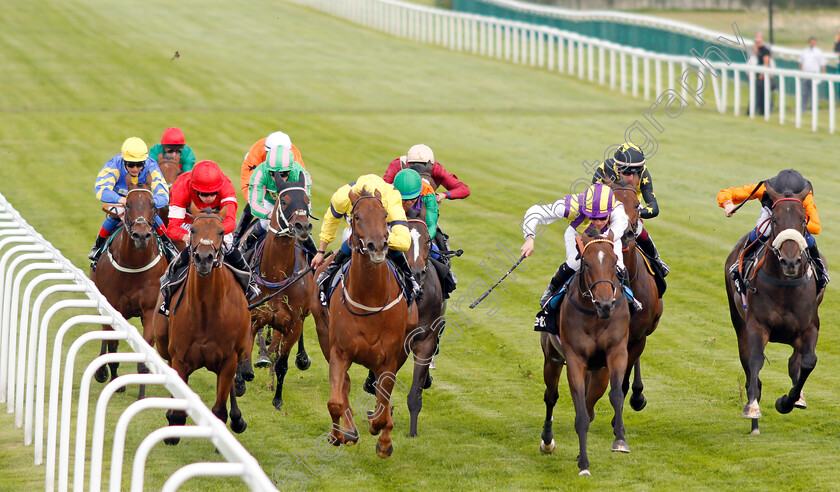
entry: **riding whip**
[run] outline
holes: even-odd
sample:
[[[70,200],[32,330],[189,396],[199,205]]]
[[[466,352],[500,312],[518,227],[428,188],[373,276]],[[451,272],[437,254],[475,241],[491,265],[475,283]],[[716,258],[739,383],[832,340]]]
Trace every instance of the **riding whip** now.
[[[295,283],[302,278],[311,271],[314,270],[312,266],[308,266],[307,268],[300,272],[291,280],[285,285],[276,291],[262,299],[259,300],[252,304],[248,306],[249,311],[265,303],[276,296],[287,288]],[[332,251],[325,256],[326,259],[332,255]]]
[[[527,257],[523,254],[509,270],[505,273],[501,279],[500,279],[469,306],[470,309],[474,309],[476,305],[477,305],[487,297],[511,272],[518,267],[521,262]]]
[[[758,190],[765,182],[766,181],[762,180],[756,186],[744,201],[737,206],[732,210],[731,215],[735,215],[733,214],[744,205]]]

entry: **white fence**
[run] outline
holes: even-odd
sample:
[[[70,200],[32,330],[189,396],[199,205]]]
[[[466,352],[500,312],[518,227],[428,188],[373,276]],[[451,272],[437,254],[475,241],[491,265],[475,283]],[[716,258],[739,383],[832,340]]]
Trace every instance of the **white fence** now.
[[[134,456],[130,490],[143,491],[146,458],[154,446],[169,437],[201,437],[209,439],[227,462],[194,463],[180,468],[164,483],[163,490],[175,490],[188,479],[199,476],[240,476],[252,490],[277,490],[258,463],[202,401],[142,338],[141,334],[112,307],[87,277],[29,225],[0,194],[0,297],[0,403],[6,403],[7,413],[14,413],[15,427],[24,429],[24,444],[33,446],[35,465],[43,465],[46,449],[45,490],[68,490],[70,471],[71,419],[76,358],[83,345],[90,341],[123,340],[133,351],[99,356],[87,365],[81,380],[78,398],[73,463],[73,490],[84,490],[90,387],[94,372],[105,364],[115,362],[132,363],[145,362],[150,374],[126,374],[107,384],[100,393],[95,408],[90,459],[90,491],[101,489],[106,421],[109,400],[117,390],[128,385],[162,385],[173,398],[147,398],[133,403],[123,411],[114,429],[106,429],[113,437],[109,489],[116,492],[123,489],[123,459],[126,435],[132,418],[145,409],[184,409],[196,425],[164,427],[149,434],[141,443]],[[51,320],[71,307],[89,309],[92,314],[73,315],[61,325],[53,339],[49,386],[46,379]],[[71,342],[67,354],[63,353],[64,340],[70,328],[95,325],[97,331],[87,331]],[[49,300],[50,296],[58,292],[71,293],[79,299]],[[101,331],[101,324],[113,325],[114,331]],[[42,272],[26,283],[26,277],[33,272]],[[38,285],[43,288],[31,302]],[[46,406],[47,387],[50,401]]]
[[[835,132],[835,85],[840,82],[840,75],[807,73],[795,70],[762,67],[730,60],[712,45],[703,53],[696,52],[681,56],[659,54],[544,26],[423,6],[394,0],[289,0],[401,38],[546,69],[576,76],[580,79],[605,85],[622,93],[654,101],[650,111],[675,95],[679,95],[685,104],[704,105],[703,93],[711,86],[716,109],[724,114],[730,106],[734,115],[745,113],[754,118],[763,103],[756,98],[759,74],[771,74],[763,79],[764,93],[771,96],[763,99],[764,119],[770,121],[775,116],[781,124],[786,124],[792,111],[796,128],[802,125],[801,93],[804,84],[813,84],[809,106],[812,130],[817,131],[820,125],[827,124],[830,134]],[[827,84],[828,101],[820,101],[818,96]],[[742,77],[748,81],[746,97],[742,99]],[[796,89],[795,98],[786,95],[786,89],[792,85]],[[777,82],[779,90],[771,90]]]

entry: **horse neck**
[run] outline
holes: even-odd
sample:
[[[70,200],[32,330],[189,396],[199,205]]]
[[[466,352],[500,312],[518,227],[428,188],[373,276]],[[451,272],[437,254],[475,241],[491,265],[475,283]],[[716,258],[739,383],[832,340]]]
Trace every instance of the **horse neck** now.
[[[635,277],[637,272],[637,260],[636,241],[632,240],[625,248],[622,248],[622,252],[625,266],[627,270],[629,278],[631,279]]]
[[[351,263],[348,273],[345,277],[345,287],[350,297],[358,302],[372,306],[376,306],[388,298],[391,287],[391,283],[389,278],[390,270],[387,260],[377,265],[372,263],[369,256],[354,250],[351,257]]]
[[[220,267],[214,267],[206,277],[201,277],[198,273],[196,266],[191,261],[188,275],[185,287],[186,293],[192,295],[196,303],[200,303],[200,299],[215,300],[206,304],[211,305],[216,305],[218,299],[222,299],[226,292],[225,277],[224,266]]]
[[[153,236],[148,247],[143,251],[135,248],[126,227],[123,227],[115,238],[113,242],[117,244],[115,259],[122,266],[130,268],[138,268],[144,266],[154,259],[159,253],[155,238]]]
[[[260,261],[260,272],[263,278],[270,281],[279,281],[291,276],[294,271],[295,263],[295,249],[296,240],[294,236],[276,236],[271,233],[267,233],[263,248],[262,257]]]

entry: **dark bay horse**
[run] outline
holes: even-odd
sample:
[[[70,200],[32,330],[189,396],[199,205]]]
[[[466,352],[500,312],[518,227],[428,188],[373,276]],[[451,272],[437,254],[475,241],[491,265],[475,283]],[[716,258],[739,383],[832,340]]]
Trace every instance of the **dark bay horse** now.
[[[578,249],[582,257],[580,270],[572,279],[567,296],[558,312],[559,340],[561,346],[559,350],[554,335],[542,334],[541,342],[547,363],[544,367],[546,418],[540,447],[543,452],[552,452],[555,448],[551,423],[553,409],[558,397],[557,390],[563,359],[568,367],[567,375],[575,411],[575,427],[579,440],[578,464],[581,475],[590,475],[587,451],[587,434],[591,421],[586,399],[588,373],[606,367],[609,374],[610,388],[609,397],[614,410],[613,428],[615,437],[611,450],[622,452],[630,452],[625,437],[622,414],[624,395],[622,385],[627,367],[627,350],[630,317],[627,302],[616,276],[616,259],[611,235],[604,237],[590,229],[578,243]]]
[[[350,387],[349,368],[354,362],[363,365],[376,374],[376,409],[364,418],[369,421],[369,431],[373,436],[381,433],[376,446],[377,456],[387,459],[392,453],[391,429],[394,425],[390,408],[390,398],[396,379],[396,373],[408,357],[403,345],[407,333],[417,326],[418,318],[416,304],[409,306],[386,258],[389,250],[388,243],[387,213],[381,201],[380,193],[364,190],[358,194],[352,191],[349,196],[353,205],[351,216],[351,263],[341,282],[332,294],[328,312],[323,308],[317,298],[317,288],[312,287],[311,302],[321,348],[330,365],[331,395],[327,405],[332,419],[330,442],[335,445],[355,443],[359,437],[348,398]],[[339,419],[343,419],[345,427],[339,426]]]
[[[311,272],[299,278],[298,271],[306,268],[306,260],[303,250],[296,246],[297,239],[304,240],[308,238],[312,228],[309,218],[309,200],[304,187],[304,178],[302,174],[297,182],[286,182],[277,178],[277,201],[260,253],[259,262],[254,272],[263,293],[262,299],[282,289],[282,293],[251,311],[251,329],[254,336],[266,326],[273,327],[271,352],[278,354],[269,377],[277,375],[273,405],[279,411],[283,405],[282,394],[284,379],[287,372],[290,351],[301,336],[305,317],[310,314],[309,295],[314,281]],[[249,352],[247,359],[241,363],[237,376],[237,386],[242,373],[252,372]],[[299,368],[306,370],[308,366],[296,362]]]
[[[166,271],[167,261],[157,244],[153,233],[155,210],[153,195],[148,186],[131,187],[127,195],[122,218],[124,226],[116,233],[106,252],[100,256],[96,265],[91,267],[90,277],[111,305],[127,319],[140,316],[144,327],[149,326],[157,306],[156,302],[159,294],[159,279]],[[119,341],[102,341],[101,353],[116,352]],[[96,380],[101,383],[108,379],[108,367],[102,366],[95,374]],[[118,363],[110,363],[111,381],[117,377]],[[144,387],[141,386],[138,398],[144,397]],[[145,368],[141,363],[137,369],[141,372],[145,372]],[[114,329],[109,325],[102,325],[105,330]]]
[[[775,407],[781,414],[789,413],[800,399],[802,388],[817,362],[815,351],[819,327],[818,307],[822,300],[824,291],[817,293],[815,275],[806,255],[806,241],[804,235],[808,219],[802,202],[810,191],[810,187],[797,194],[784,190],[774,190],[768,185],[765,192],[772,201],[771,235],[766,248],[758,261],[754,278],[748,279],[749,288],[743,297],[737,291],[733,281],[728,274],[729,268],[738,260],[749,235],[744,235],[736,244],[725,263],[726,278],[725,282],[731,318],[738,340],[740,360],[746,376],[747,403],[741,416],[751,419],[751,433],[759,434],[758,418],[762,416],[759,405],[761,394],[761,382],[759,374],[764,362],[764,348],[768,342],[784,343],[794,347],[788,363],[788,371],[793,385],[789,393],[778,398]]]
[[[636,190],[628,185],[624,180],[609,184],[615,196],[623,205],[629,219],[628,229],[622,238],[622,247],[624,263],[627,270],[634,297],[641,302],[643,307],[631,316],[628,343],[628,363],[622,387],[625,397],[630,389],[630,374],[632,369],[634,374],[630,404],[634,410],[639,411],[646,407],[647,400],[643,393],[643,385],[640,368],[640,357],[646,345],[646,338],[654,332],[657,327],[663,311],[663,300],[659,297],[655,279],[646,266],[644,257],[636,247],[636,238],[639,216],[639,200]],[[592,374],[587,392],[587,407],[590,413],[590,417],[594,419],[594,406],[606,390],[609,379],[605,368]]]
[[[143,334],[151,345],[156,344],[159,352],[186,382],[195,370],[204,367],[217,375],[216,398],[212,411],[223,422],[227,422],[227,399],[231,400],[231,430],[242,433],[247,425],[236,402],[233,384],[238,362],[249,353],[253,345],[250,329],[250,315],[245,294],[231,271],[223,265],[224,229],[222,222],[227,209],[223,209],[220,215],[198,210],[192,205],[192,213],[195,218],[191,226],[190,247],[190,265],[186,280],[173,294],[171,312],[168,318],[156,312],[153,334]],[[168,411],[167,415],[170,425],[184,425],[187,413],[180,411]],[[177,444],[179,439],[171,439],[166,444]],[[159,298],[158,305],[163,301]]]
[[[165,154],[161,153],[158,165],[168,186],[171,186],[182,172],[179,161],[165,156]],[[164,224],[168,226],[168,205],[159,210],[158,214],[162,219]],[[179,250],[183,248],[183,244],[179,245]]]
[[[429,367],[438,347],[438,341],[446,323],[442,316],[446,308],[446,304],[438,275],[430,260],[431,244],[428,228],[424,220],[410,218],[408,221],[412,242],[411,248],[406,253],[407,260],[416,279],[423,289],[423,298],[417,302],[418,324],[406,336],[403,350],[414,355],[414,368],[412,384],[407,399],[410,416],[410,437],[415,437],[417,433],[418,418],[422,407],[422,391],[430,387],[432,380]]]

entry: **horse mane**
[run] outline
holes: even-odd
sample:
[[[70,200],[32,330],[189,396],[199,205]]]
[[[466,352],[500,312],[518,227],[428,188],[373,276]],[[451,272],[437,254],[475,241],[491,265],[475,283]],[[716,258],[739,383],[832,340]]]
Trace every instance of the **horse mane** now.
[[[421,210],[418,210],[413,208],[409,208],[406,212],[406,217],[409,219],[419,219],[421,214]]]
[[[364,187],[356,193],[359,198],[364,197],[368,197],[375,196],[371,193],[372,192],[366,188],[368,187]]]
[[[630,187],[630,185],[624,178],[620,177],[618,179],[613,182],[619,187]]]
[[[590,225],[584,232],[585,235],[591,238],[600,238],[601,234],[594,225],[590,224]]]

